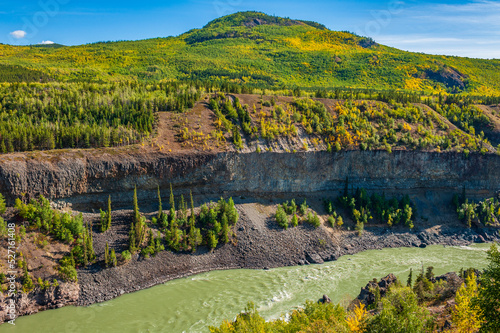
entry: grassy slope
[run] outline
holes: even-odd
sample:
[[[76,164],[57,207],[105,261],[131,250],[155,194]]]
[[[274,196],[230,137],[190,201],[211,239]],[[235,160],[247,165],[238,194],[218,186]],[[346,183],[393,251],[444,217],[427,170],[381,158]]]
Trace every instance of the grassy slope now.
[[[315,87],[349,86],[363,88],[425,90],[431,92],[443,91],[445,85],[426,78],[429,71],[441,72],[448,66],[457,70],[467,82],[470,92],[485,94],[500,94],[500,61],[426,55],[407,52],[376,44],[372,44],[371,40],[348,33],[331,31],[318,24],[273,17],[258,13],[239,13],[212,21],[202,29],[195,29],[177,37],[161,38],[137,41],[100,43],[68,47],[49,48],[45,47],[19,47],[0,45],[0,64],[18,65],[41,70],[58,80],[98,80],[111,81],[132,78],[143,80],[184,79],[193,78],[212,79],[217,77],[261,85]]]

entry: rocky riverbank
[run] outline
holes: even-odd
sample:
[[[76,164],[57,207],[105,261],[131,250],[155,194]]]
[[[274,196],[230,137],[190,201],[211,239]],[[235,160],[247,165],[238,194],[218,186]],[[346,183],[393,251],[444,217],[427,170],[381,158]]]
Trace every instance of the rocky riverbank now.
[[[98,265],[79,271],[80,296],[77,303],[83,306],[105,301],[127,293],[150,287],[174,279],[214,270],[221,270],[242,268],[261,269],[321,263],[334,260],[344,255],[350,255],[367,250],[400,247],[424,247],[428,245],[463,246],[478,243],[500,241],[500,231],[496,228],[467,229],[456,226],[436,226],[428,228],[418,228],[412,231],[396,228],[392,229],[376,227],[368,227],[361,237],[351,231],[337,231],[325,226],[315,229],[311,226],[305,225],[285,230],[276,227],[274,222],[255,212],[253,205],[238,205],[241,217],[235,228],[237,239],[237,244],[227,244],[211,252],[201,249],[195,254],[177,254],[167,251],[159,253],[156,257],[146,259],[136,256],[128,264],[102,271]],[[96,249],[100,249],[103,245],[95,237]]]
[[[37,288],[29,294],[19,294],[15,299],[18,316],[29,315],[40,311],[71,305],[87,306],[92,304],[109,300],[124,294],[144,289],[171,280],[209,271],[244,268],[253,269],[264,269],[289,266],[316,264],[334,260],[344,255],[350,255],[367,250],[400,247],[424,247],[428,245],[465,246],[474,243],[500,241],[500,232],[498,228],[465,229],[454,223],[450,226],[440,225],[418,227],[412,231],[402,228],[385,228],[378,226],[368,226],[362,236],[346,229],[339,231],[323,225],[316,229],[306,224],[286,230],[277,227],[275,221],[264,212],[259,212],[259,204],[237,204],[241,218],[235,227],[236,242],[222,246],[211,252],[202,247],[195,254],[164,251],[147,260],[136,255],[129,263],[114,268],[102,269],[101,264],[106,239],[119,252],[126,249],[126,241],[130,211],[120,211],[115,213],[113,227],[106,234],[94,233],[94,242],[98,263],[78,272],[78,284],[67,283],[42,291]],[[0,303],[0,321],[9,321],[6,298],[1,298]],[[85,219],[96,218],[91,214],[86,214]]]
[[[99,262],[79,272],[79,291],[76,295],[69,286],[59,286],[55,293],[71,294],[71,297],[47,297],[36,291],[28,296],[31,306],[23,307],[23,297],[19,297],[19,315],[29,314],[39,310],[71,304],[87,305],[108,300],[123,294],[147,288],[166,281],[207,271],[240,268],[258,269],[319,263],[366,250],[393,247],[421,247],[432,244],[453,245],[467,245],[473,242],[488,242],[500,240],[498,228],[465,229],[456,220],[456,213],[449,210],[452,193],[460,193],[465,185],[467,196],[486,198],[496,193],[500,179],[500,156],[475,154],[435,153],[416,151],[345,151],[333,154],[326,152],[271,152],[263,153],[251,152],[241,153],[233,152],[172,154],[157,152],[146,153],[137,147],[130,151],[98,150],[4,155],[0,163],[0,190],[11,204],[20,195],[29,198],[42,194],[54,201],[56,207],[67,207],[88,212],[86,219],[95,222],[100,218],[91,211],[105,207],[107,199],[111,195],[114,210],[131,206],[133,188],[137,186],[141,207],[149,206],[148,211],[153,212],[156,200],[158,186],[165,195],[172,184],[177,195],[183,193],[186,198],[190,191],[203,202],[229,196],[238,197],[237,205],[241,218],[234,230],[236,236],[234,244],[221,245],[213,252],[200,248],[196,254],[163,252],[150,259],[135,257],[127,264],[102,270],[105,242],[118,252],[125,251],[130,221],[126,211],[113,211],[113,228],[105,234],[94,233],[94,246]],[[286,230],[279,229],[271,217],[276,208],[261,211],[261,207],[250,200],[265,201],[269,207],[275,199],[317,197],[314,209],[319,212],[323,209],[320,198],[335,198],[346,185],[346,178],[350,188],[364,188],[372,192],[391,194],[408,194],[417,206],[420,217],[413,230],[368,225],[361,238],[353,232],[353,224],[346,223],[342,231],[323,226],[317,229],[304,225]],[[0,302],[0,312],[6,313],[5,302]],[[55,302],[42,299],[61,299]]]

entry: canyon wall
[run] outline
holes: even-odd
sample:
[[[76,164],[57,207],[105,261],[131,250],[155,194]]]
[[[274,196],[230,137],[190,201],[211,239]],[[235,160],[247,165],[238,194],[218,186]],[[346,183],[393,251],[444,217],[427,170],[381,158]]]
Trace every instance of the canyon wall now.
[[[223,194],[270,195],[282,193],[306,193],[344,189],[346,177],[353,188],[362,187],[371,190],[441,190],[461,192],[464,185],[468,192],[483,196],[492,196],[500,187],[500,156],[475,154],[435,153],[412,151],[346,151],[338,153],[315,152],[279,153],[197,153],[173,155],[156,153],[101,154],[96,156],[51,157],[31,157],[21,154],[0,156],[0,190],[10,202],[23,194],[32,197],[42,194],[51,199],[82,206],[103,203],[110,194],[115,204],[130,205],[131,192],[136,184],[141,200],[155,198],[157,186],[167,190],[172,183],[176,191],[192,191],[196,194]]]

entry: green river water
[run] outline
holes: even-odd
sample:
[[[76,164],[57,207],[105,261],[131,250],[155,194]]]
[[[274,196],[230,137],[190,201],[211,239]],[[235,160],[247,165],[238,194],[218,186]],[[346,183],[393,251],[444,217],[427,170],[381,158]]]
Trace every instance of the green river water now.
[[[435,273],[440,274],[470,267],[483,268],[487,265],[485,252],[490,246],[486,244],[467,247],[454,247],[430,246],[424,249],[408,248],[373,250],[350,256],[343,256],[339,260],[319,265],[280,268],[269,270],[240,270],[216,271],[176,280],[145,290],[125,295],[107,302],[86,307],[70,307],[42,312],[31,316],[18,318],[15,326],[5,324],[0,326],[0,332],[74,333],[81,332],[98,332],[115,333],[138,332],[208,332],[208,325],[217,325],[224,319],[234,319],[250,300],[255,303],[260,313],[267,319],[277,318],[282,314],[304,303],[307,299],[316,300],[327,294],[336,302],[356,297],[362,287],[373,278],[381,278],[392,272],[405,282],[410,268],[417,272],[423,266],[435,266]]]

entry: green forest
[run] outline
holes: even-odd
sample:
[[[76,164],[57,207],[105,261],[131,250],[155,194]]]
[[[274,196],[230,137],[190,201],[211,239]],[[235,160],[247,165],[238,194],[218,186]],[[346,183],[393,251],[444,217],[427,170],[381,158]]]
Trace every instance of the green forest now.
[[[43,46],[20,46],[0,45],[0,80],[8,82],[29,81],[36,82],[51,80],[69,82],[116,82],[126,80],[154,82],[169,80],[183,80],[226,81],[257,87],[292,88],[348,87],[352,88],[393,89],[431,93],[452,93],[461,91],[476,95],[500,95],[500,60],[486,60],[406,52],[379,44],[371,39],[347,32],[331,31],[318,23],[277,17],[255,12],[235,13],[213,21],[201,29],[193,29],[177,37],[158,38],[135,41],[103,42],[74,46],[47,47]]]
[[[89,83],[8,83],[0,84],[0,153],[68,148],[115,147],[139,142],[144,138],[150,136],[156,125],[156,112],[163,111],[184,110],[193,106],[200,97],[200,92],[194,87],[188,84],[167,83],[148,84],[133,82],[103,84]]]
[[[330,152],[345,149],[384,149],[390,152],[394,148],[488,153],[497,150],[496,143],[489,142],[488,134],[494,126],[477,104],[490,105],[500,102],[500,61],[426,55],[406,52],[380,45],[371,39],[346,32],[331,31],[318,23],[277,17],[255,12],[242,12],[216,19],[201,29],[195,29],[179,36],[136,41],[105,42],[76,46],[13,46],[0,44],[0,153],[71,148],[115,147],[140,143],[154,136],[158,123],[158,111],[185,112],[204,96],[215,92],[291,96],[299,98],[287,108],[273,104],[271,114],[254,114],[251,107],[236,103],[229,105],[223,94],[213,96],[210,106],[221,124],[217,137],[225,136],[239,149],[243,148],[243,137],[271,141],[283,136],[296,137],[301,126],[310,135],[320,137]],[[300,97],[342,100],[333,113],[327,111],[321,102]],[[428,111],[415,103],[427,105],[438,113]],[[444,117],[457,128],[451,128],[440,116]],[[181,138],[188,139],[190,133],[180,133]]]

